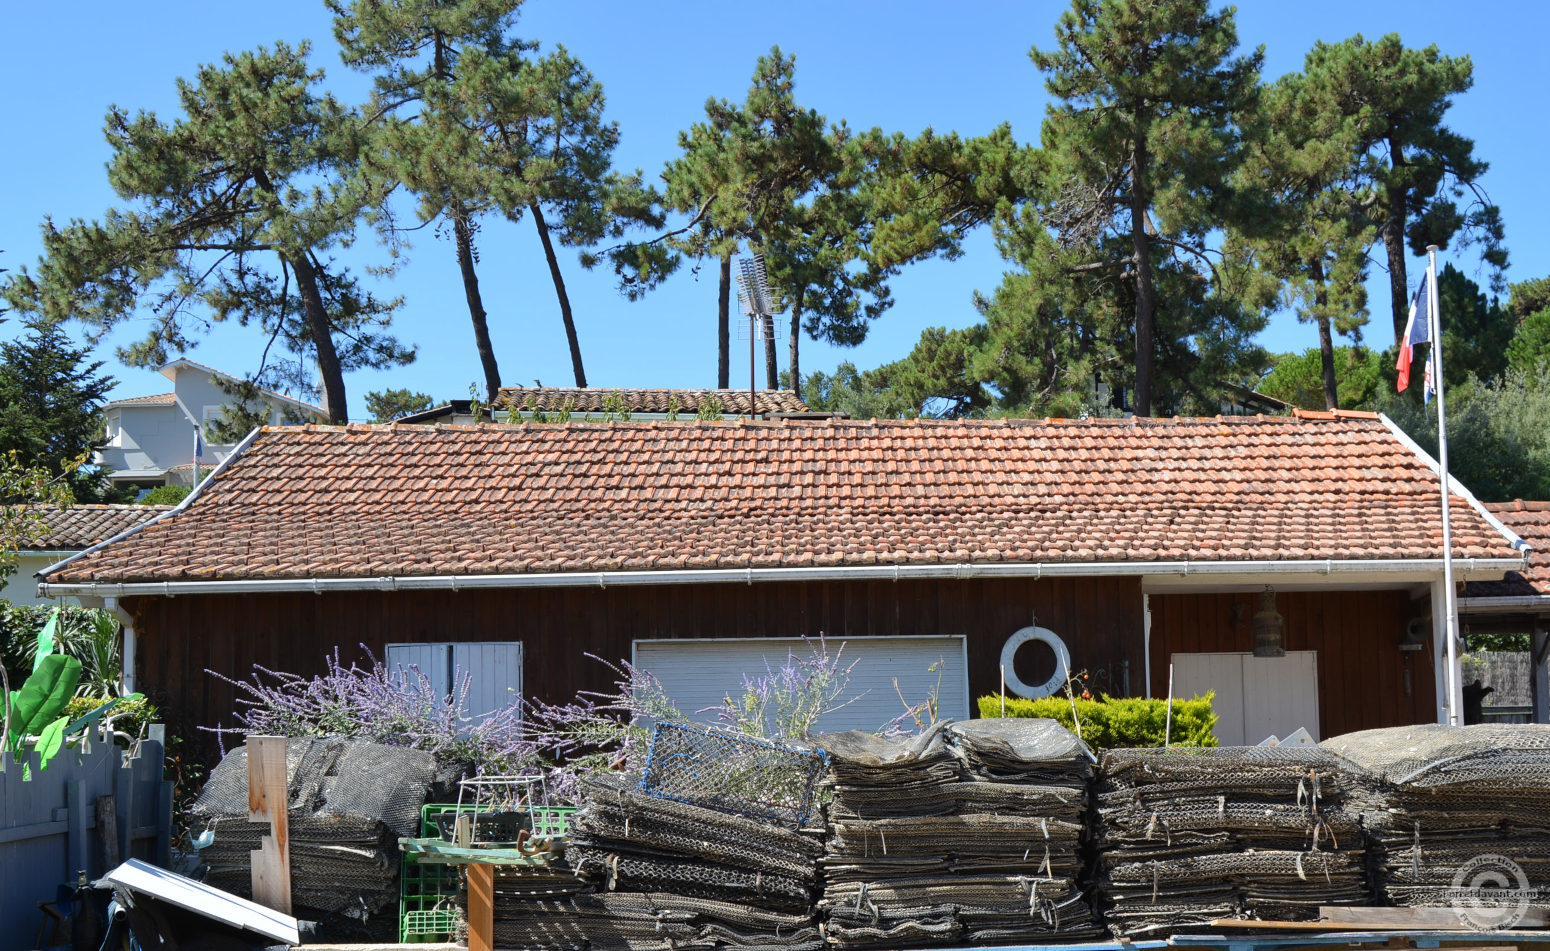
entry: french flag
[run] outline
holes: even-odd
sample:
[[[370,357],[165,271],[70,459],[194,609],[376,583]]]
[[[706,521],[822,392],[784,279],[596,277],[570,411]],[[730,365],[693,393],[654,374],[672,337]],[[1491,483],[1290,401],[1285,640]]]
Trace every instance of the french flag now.
[[[1408,388],[1414,347],[1430,341],[1430,274],[1428,271],[1413,298],[1403,338],[1400,343],[1397,363],[1398,377],[1397,388],[1401,393]],[[1428,361],[1427,376],[1430,377],[1430,366]],[[1426,391],[1429,397],[1431,389],[1429,384]]]

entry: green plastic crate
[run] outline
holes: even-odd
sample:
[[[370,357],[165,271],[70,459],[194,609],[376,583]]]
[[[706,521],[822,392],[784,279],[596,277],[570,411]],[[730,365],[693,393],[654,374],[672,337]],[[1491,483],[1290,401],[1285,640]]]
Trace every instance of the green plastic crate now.
[[[453,865],[421,864],[410,854],[404,854],[401,867],[400,942],[407,943],[442,942],[450,940],[455,929],[457,916],[455,899],[460,887],[459,867]],[[544,836],[567,835],[575,807],[531,806],[533,834]],[[458,811],[458,806],[451,804],[431,804],[422,807],[421,837],[434,837],[440,834],[437,817]],[[465,806],[462,811],[473,813],[489,810]]]

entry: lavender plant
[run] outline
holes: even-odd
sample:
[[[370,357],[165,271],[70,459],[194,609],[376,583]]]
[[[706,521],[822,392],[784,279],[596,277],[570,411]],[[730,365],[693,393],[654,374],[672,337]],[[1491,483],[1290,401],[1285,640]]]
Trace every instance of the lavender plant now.
[[[686,723],[689,719],[677,708],[656,676],[625,661],[614,664],[592,654],[585,655],[607,666],[616,675],[613,692],[583,691],[567,704],[530,703],[527,709],[526,738],[551,765],[547,772],[547,784],[550,795],[565,801],[575,801],[579,778],[587,773],[642,769],[650,737],[646,722]]]
[[[764,675],[744,676],[741,695],[725,697],[721,705],[696,712],[714,714],[720,723],[746,736],[781,741],[802,741],[810,736],[820,718],[860,699],[864,694],[850,694],[850,679],[857,662],[843,663],[844,644],[831,653],[824,636],[807,640],[808,653],[800,657],[789,651],[785,664],[776,669],[767,665]]]
[[[342,664],[337,647],[326,659],[327,671],[311,678],[256,666],[250,680],[236,680],[215,671],[205,671],[240,690],[235,727],[203,727],[220,736],[223,754],[227,736],[269,735],[292,736],[341,736],[426,750],[445,765],[466,765],[481,775],[532,772],[537,766],[537,747],[523,732],[521,698],[476,721],[462,714],[471,685],[471,675],[459,669],[454,674],[454,691],[443,695],[417,666],[389,668],[362,645],[371,662],[370,668]]]

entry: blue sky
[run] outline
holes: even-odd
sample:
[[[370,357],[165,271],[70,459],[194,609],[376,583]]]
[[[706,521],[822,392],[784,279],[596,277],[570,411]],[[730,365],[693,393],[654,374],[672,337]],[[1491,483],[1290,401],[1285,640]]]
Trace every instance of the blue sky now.
[[[1036,142],[1047,98],[1026,51],[1052,44],[1053,26],[1066,3],[791,1],[765,8],[722,3],[529,0],[517,25],[519,35],[566,47],[589,66],[607,90],[609,115],[622,126],[617,164],[655,176],[676,151],[676,134],[701,118],[707,96],[742,100],[755,58],[775,45],[796,56],[797,99],[835,120],[915,134],[929,126],[975,136],[1007,120],[1020,141]],[[116,201],[105,179],[102,120],[109,104],[173,115],[174,81],[229,50],[310,39],[330,88],[347,101],[365,99],[369,81],[339,65],[329,17],[320,0],[276,0],[255,4],[165,1],[149,4],[83,1],[10,6],[0,65],[11,133],[0,157],[0,264],[13,270],[36,259],[40,220],[98,216]],[[1541,175],[1550,142],[1539,93],[1545,87],[1542,36],[1550,22],[1550,7],[1538,2],[1497,2],[1469,9],[1437,2],[1249,0],[1238,13],[1239,37],[1245,48],[1265,45],[1267,80],[1299,68],[1313,41],[1399,32],[1407,43],[1474,58],[1475,87],[1457,100],[1447,119],[1492,166],[1483,183],[1504,213],[1513,281],[1550,274],[1550,242],[1544,236],[1550,199]],[[601,387],[715,385],[715,267],[685,267],[663,287],[635,304],[618,295],[606,271],[584,272],[571,254],[562,257],[591,385]],[[480,374],[451,246],[428,231],[417,234],[402,270],[381,290],[406,298],[395,327],[402,338],[419,346],[419,360],[408,368],[348,376],[351,418],[363,418],[366,391],[402,385],[444,398],[463,397]],[[569,385],[570,367],[555,297],[531,222],[486,221],[481,237],[481,282],[504,383]],[[974,323],[973,293],[993,291],[1005,267],[986,232],[972,237],[961,260],[918,264],[892,282],[896,304],[859,348],[843,350],[804,340],[803,370],[830,370],[843,359],[867,368],[906,355],[925,327]],[[188,356],[238,374],[253,370],[262,342],[237,328],[216,325]],[[119,366],[112,346],[138,337],[145,324],[132,320],[99,349],[124,397],[164,390],[166,381],[152,371]],[[1280,315],[1261,339],[1272,350],[1300,350],[1317,344],[1313,327]],[[1385,273],[1375,268],[1369,345],[1389,346]],[[365,233],[348,259],[363,264],[386,260]],[[1476,256],[1464,252],[1444,257],[1484,282]],[[732,385],[746,384],[747,370],[734,344]],[[14,319],[0,326],[0,340],[19,331]]]

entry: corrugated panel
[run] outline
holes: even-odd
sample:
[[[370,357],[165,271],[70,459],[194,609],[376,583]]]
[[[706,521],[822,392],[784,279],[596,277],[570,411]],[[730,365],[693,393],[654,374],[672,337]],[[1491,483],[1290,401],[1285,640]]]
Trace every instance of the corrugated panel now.
[[[385,660],[390,670],[401,668],[408,670],[416,669],[427,678],[442,696],[451,692],[450,644],[400,643],[387,645]]]
[[[466,673],[470,676],[470,686],[463,713],[478,721],[497,709],[521,701],[523,693],[522,668],[523,668],[522,642],[474,642],[452,644],[452,666],[459,674]]]
[[[964,636],[927,636],[923,637],[858,637],[829,641],[828,650],[840,652],[841,666],[853,664],[847,695],[858,698],[818,721],[821,733],[853,729],[875,730],[906,711],[906,706],[923,703],[934,689],[937,693],[938,717],[968,718],[969,705]],[[792,658],[805,656],[811,648],[800,637],[720,640],[636,640],[633,663],[658,677],[681,711],[698,720],[713,722],[715,714],[698,712],[721,704],[724,697],[741,695],[745,678],[756,678],[778,670]]]

